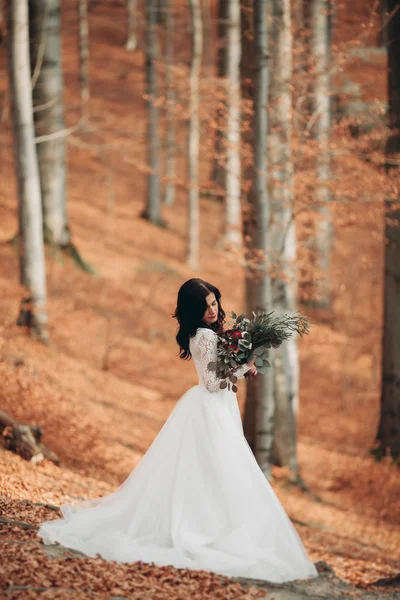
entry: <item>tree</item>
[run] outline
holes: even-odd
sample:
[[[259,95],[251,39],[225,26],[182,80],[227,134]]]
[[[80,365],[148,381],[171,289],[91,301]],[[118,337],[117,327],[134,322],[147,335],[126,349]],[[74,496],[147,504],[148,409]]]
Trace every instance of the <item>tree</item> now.
[[[252,133],[253,163],[250,167],[251,177],[251,185],[247,193],[247,217],[244,222],[245,238],[247,248],[246,291],[247,312],[260,309],[270,311],[272,306],[272,290],[266,254],[270,243],[269,233],[270,203],[267,186],[267,108],[269,76],[268,67],[266,14],[267,0],[254,0],[254,16],[253,35],[248,30],[249,4],[245,6],[242,13],[244,24],[244,34],[241,39],[247,40],[243,50],[243,76],[254,81],[254,86],[243,85],[245,92],[254,102],[254,112],[250,129]],[[274,386],[273,367],[270,367],[265,376],[250,380],[247,391],[246,408],[250,417],[245,418],[245,427],[252,419],[254,423],[254,432],[250,432],[250,443],[254,443],[255,455],[259,465],[265,475],[269,478],[271,474],[272,454],[274,431]]]
[[[224,123],[226,110],[225,105],[225,89],[224,91],[224,97],[217,102],[219,104],[216,117],[217,121],[217,125],[215,133],[214,148],[214,153],[212,167],[211,179],[222,189],[225,187],[225,165],[223,164],[225,151],[225,145],[224,132],[225,128]],[[218,5],[217,38],[217,76],[225,81],[227,70],[226,71],[227,38],[227,31],[229,0],[219,0]]]
[[[200,218],[199,195],[198,167],[199,157],[199,138],[200,132],[199,109],[199,77],[201,61],[203,38],[203,33],[201,9],[199,0],[189,0],[192,32],[192,47],[189,80],[189,111],[188,162],[189,198],[188,249],[188,266],[195,270],[198,266],[199,240],[199,224]]]
[[[159,122],[159,110],[157,104],[157,73],[156,62],[158,55],[157,32],[157,15],[158,7],[157,0],[148,0],[145,5],[146,9],[146,94],[147,124],[147,145],[148,163],[150,171],[147,177],[147,202],[143,217],[147,219],[154,224],[159,225],[163,224],[160,211],[160,187],[159,164],[159,150],[160,146],[158,126]]]
[[[63,99],[63,80],[61,46],[60,0],[46,0],[40,3],[29,0],[29,13],[31,60],[33,87],[34,119],[36,138],[40,138],[37,144],[41,189],[43,215],[44,237],[45,242],[60,248],[66,248],[71,244],[71,238],[68,221],[66,195],[66,139],[63,134],[57,135],[65,129]]]
[[[298,75],[304,73],[305,69],[305,39],[308,37],[309,33],[307,26],[305,11],[306,5],[309,0],[295,0],[292,11],[293,11],[294,37],[293,43],[294,47],[294,52],[293,52],[295,67],[294,75]],[[304,78],[302,82],[304,82]]]
[[[330,294],[330,268],[333,239],[333,225],[330,205],[331,195],[329,184],[331,177],[331,165],[329,149],[331,122],[330,75],[330,39],[331,35],[330,26],[330,0],[310,0],[311,37],[310,42],[314,74],[312,86],[312,107],[314,126],[312,130],[316,145],[316,187],[315,192],[316,216],[314,240],[315,266],[318,274],[315,284],[316,304],[320,307],[329,309],[331,305]]]
[[[203,36],[205,40],[204,49],[204,66],[205,76],[210,79],[213,75],[214,67],[214,48],[213,37],[212,14],[211,0],[202,0],[201,5],[202,10]]]
[[[78,0],[79,14],[79,76],[81,97],[82,109],[82,114],[87,118],[88,104],[90,95],[89,88],[89,40],[88,11],[87,0]]]
[[[399,200],[386,200],[385,245],[384,302],[384,321],[382,351],[382,382],[380,419],[377,437],[377,447],[375,453],[379,456],[390,454],[397,459],[400,455],[400,290],[400,219]],[[400,6],[399,0],[388,0],[389,20],[387,26],[389,122],[391,134],[387,142],[386,152],[388,169],[395,169],[397,178],[400,149]]]
[[[241,49],[240,28],[240,0],[228,0],[227,46],[226,53],[227,99],[227,126],[226,133],[227,143],[225,177],[225,239],[229,243],[239,247],[241,243],[241,206],[240,197],[241,193],[240,162],[240,68]]]
[[[174,14],[171,1],[167,0],[166,5],[166,46],[165,50],[166,60],[166,129],[166,174],[167,182],[165,188],[165,195],[164,200],[166,205],[171,206],[175,201],[175,194],[176,190],[175,179],[175,112],[174,108],[175,100],[175,93],[173,77],[174,43],[174,26],[175,14]]]
[[[276,269],[271,282],[274,311],[278,314],[292,313],[297,310],[297,284],[295,270],[296,248],[296,237],[294,216],[293,179],[293,167],[291,141],[292,133],[292,40],[290,0],[271,0],[271,18],[269,51],[270,59],[270,83],[269,104],[270,112],[268,146],[269,170],[269,186],[271,206],[270,239],[270,254]],[[294,336],[273,352],[275,383],[275,399],[276,407],[275,418],[274,463],[283,466],[287,465],[297,474],[298,468],[296,445],[296,418],[299,396],[299,357],[297,340]]]
[[[157,0],[157,15],[156,20],[158,25],[164,25],[166,21],[166,7],[168,3],[169,0]]]
[[[128,32],[126,44],[125,46],[128,51],[134,51],[137,49],[136,20],[137,0],[127,0],[126,5],[127,5],[128,21]]]
[[[27,296],[22,302],[19,321],[34,328],[43,341],[47,339],[47,309],[46,276],[43,237],[43,229],[39,172],[34,137],[32,95],[30,65],[28,0],[15,0],[8,4],[7,16],[8,26],[8,65],[11,96],[14,159],[17,181],[18,200],[20,281],[27,291]]]

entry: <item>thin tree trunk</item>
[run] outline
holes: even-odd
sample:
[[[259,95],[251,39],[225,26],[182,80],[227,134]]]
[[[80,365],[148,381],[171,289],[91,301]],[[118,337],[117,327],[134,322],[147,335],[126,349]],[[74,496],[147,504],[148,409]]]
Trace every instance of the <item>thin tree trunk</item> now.
[[[157,0],[157,12],[156,21],[158,25],[165,25],[166,23],[166,7],[168,3],[169,0]]]
[[[315,264],[317,272],[317,278],[315,283],[316,305],[322,308],[331,308],[331,275],[330,270],[333,241],[333,226],[330,203],[331,195],[329,184],[331,177],[331,165],[329,149],[331,122],[330,76],[329,72],[330,62],[330,5],[329,0],[311,0],[310,5],[312,30],[311,39],[311,51],[315,72],[313,87],[313,116],[315,123],[313,132],[316,143],[316,186],[315,197],[317,208],[314,238]]]
[[[380,417],[377,439],[378,448],[374,452],[380,457],[389,454],[397,460],[400,455],[400,397],[399,393],[400,385],[400,231],[399,226],[386,224],[385,237],[390,241],[385,246],[384,310],[381,404]],[[392,201],[386,203],[388,221],[396,219],[400,222],[400,210],[394,211],[391,208]]]
[[[266,13],[268,0],[254,0],[254,16],[255,58],[256,70],[254,111],[255,115],[254,162],[254,181],[253,185],[254,203],[257,213],[257,232],[254,240],[257,249],[266,254],[270,243],[269,233],[270,209],[270,201],[267,190],[267,110],[269,77],[267,47],[267,36]],[[257,384],[256,419],[256,458],[261,469],[268,479],[271,475],[272,453],[274,433],[274,417],[275,411],[273,377],[273,366],[267,370],[267,375],[258,378]],[[266,256],[260,264],[259,279],[254,282],[254,310],[262,309],[268,311],[272,309],[272,296],[271,283]]]
[[[19,240],[20,282],[27,289],[28,297],[23,302],[23,307],[27,307],[27,301],[31,303],[32,308],[29,312],[29,322],[43,340],[47,340],[47,313],[46,280],[39,171],[34,138],[34,133],[29,44],[29,20],[27,0],[15,0],[8,4],[8,62],[11,96],[14,158],[17,182],[19,217]]]
[[[250,110],[243,115],[244,125],[241,132],[242,136],[242,146],[247,149],[242,162],[243,194],[243,233],[245,245],[245,255],[247,262],[245,272],[245,301],[246,311],[252,311],[255,305],[253,298],[253,273],[252,256],[254,252],[252,243],[255,229],[256,229],[255,212],[252,205],[253,198],[252,189],[254,174],[254,110]],[[254,109],[255,68],[253,59],[254,53],[254,24],[252,4],[252,0],[246,0],[241,6],[241,44],[242,48],[241,73],[241,94],[244,99],[251,102]],[[254,454],[256,443],[255,439],[256,423],[257,379],[252,377],[246,380],[246,396],[243,420],[244,433],[247,441]]]
[[[244,66],[245,76],[255,70],[254,83],[254,121],[252,125],[254,163],[252,169],[252,185],[248,194],[249,218],[245,221],[248,256],[246,279],[247,288],[246,299],[252,304],[247,306],[247,312],[260,309],[270,311],[272,304],[272,294],[268,263],[266,258],[270,242],[268,230],[270,218],[270,207],[267,186],[267,121],[268,77],[267,35],[266,18],[267,0],[254,0],[254,39],[251,52],[244,51],[244,58],[246,62]],[[247,396],[250,408],[255,405],[255,453],[259,466],[268,479],[271,475],[272,453],[274,434],[274,416],[275,412],[273,367],[270,367],[264,377],[258,377],[248,385],[254,395],[253,399]]]
[[[127,40],[125,46],[128,51],[135,51],[137,48],[137,25],[136,18],[137,4],[137,0],[127,0],[128,26],[128,31]]]
[[[243,418],[243,428],[246,439],[255,456],[256,454],[256,440],[257,418],[257,411],[258,385],[259,381],[257,377],[251,377],[246,380],[246,393],[245,408]],[[254,287],[254,283],[252,269],[247,268],[245,274],[245,301],[246,311],[249,315],[254,310],[255,304],[253,295]],[[252,219],[245,219],[243,226],[247,248],[247,250],[251,250],[251,244],[250,239],[253,233],[255,224]]]
[[[31,63],[31,69],[35,83],[33,94],[35,133],[37,138],[65,129],[63,98],[63,80],[61,43],[60,0],[45,0],[40,3],[29,0]],[[66,138],[62,136],[37,144],[42,200],[44,236],[45,242],[61,248],[68,247],[71,242],[67,211],[66,190]]]
[[[88,103],[90,95],[89,86],[89,38],[88,15],[88,11],[87,0],[78,0],[79,4],[79,75],[82,109],[82,113],[86,118],[88,114]]]
[[[227,139],[225,181],[225,225],[226,229],[225,238],[228,243],[237,247],[241,246],[241,188],[240,141],[240,69],[241,49],[240,26],[240,0],[228,0],[227,50],[227,59],[226,63],[227,75]]]
[[[229,3],[225,0],[219,0],[218,7],[217,36],[217,75],[220,77],[226,77],[226,63],[227,41],[227,25],[228,19]]]
[[[294,39],[294,74],[297,75],[303,74],[306,68],[305,61],[305,38],[307,34],[304,31],[306,26],[305,11],[305,0],[295,0],[293,11],[294,30],[295,34]]]
[[[386,242],[384,247],[385,259],[384,288],[384,318],[383,339],[381,407],[377,441],[378,446],[374,452],[380,457],[389,454],[396,459],[400,456],[400,296],[400,226],[400,209],[394,210],[392,204],[398,204],[398,201],[388,200],[386,204],[385,235]],[[391,134],[387,142],[386,150],[388,158],[393,156],[397,162],[400,151],[400,6],[399,0],[388,0],[388,12],[393,14],[387,25],[389,122]],[[399,167],[392,167],[398,171]]]
[[[217,110],[217,127],[215,132],[214,149],[214,155],[212,165],[211,180],[217,184],[223,190],[225,186],[225,169],[224,158],[226,146],[224,136],[226,113],[225,105],[226,101],[225,95],[219,102],[220,106]],[[217,76],[220,78],[226,78],[227,74],[227,29],[229,0],[219,0],[218,7],[217,44]]]
[[[147,145],[148,163],[150,171],[147,177],[147,205],[143,215],[147,219],[154,224],[158,225],[162,225],[160,205],[159,148],[160,150],[159,134],[159,111],[156,100],[158,91],[157,86],[157,75],[156,62],[158,55],[157,30],[157,15],[158,7],[157,0],[147,0],[146,5],[146,97],[147,119]]]
[[[200,0],[189,0],[191,17],[192,31],[192,50],[189,80],[189,92],[190,96],[189,103],[190,116],[189,123],[188,150],[189,188],[189,209],[188,240],[188,264],[190,268],[194,269],[198,268],[199,248],[200,209],[199,204],[199,181],[198,177],[200,125],[199,116],[199,78],[201,63],[203,36],[202,17],[200,4]]]
[[[268,144],[269,148],[271,215],[270,237],[271,243],[271,257],[276,269],[275,276],[272,280],[272,293],[274,310],[278,314],[292,313],[297,310],[295,265],[296,255],[296,243],[295,224],[293,216],[294,205],[293,190],[293,168],[291,143],[292,131],[292,39],[290,5],[290,0],[271,0],[270,51],[270,122]],[[294,472],[298,473],[298,465],[296,447],[296,417],[299,395],[299,359],[297,339],[292,337],[273,353],[272,359],[274,362],[276,411],[275,420],[274,462],[282,466],[289,466]]]
[[[387,18],[388,12],[388,8],[390,0],[380,0],[379,5],[380,27],[378,35],[378,43],[380,47],[388,48],[388,16]]]
[[[387,83],[388,87],[388,102],[389,104],[388,117],[391,134],[387,142],[386,152],[389,157],[392,154],[396,154],[400,152],[400,64],[399,60],[400,56],[400,0],[386,0],[387,11],[389,16],[387,22],[388,79]]]
[[[166,46],[165,50],[166,58],[166,129],[166,176],[167,180],[165,188],[165,196],[164,200],[166,205],[170,206],[174,204],[175,200],[176,187],[175,180],[176,174],[175,170],[176,158],[175,121],[175,92],[173,75],[174,53],[174,23],[175,17],[172,0],[168,0],[166,8]]]
[[[211,8],[211,0],[202,0],[201,4],[203,15],[203,20],[204,24],[203,28],[204,46],[204,64],[205,76],[210,79],[213,75],[214,65],[214,44],[212,23]]]

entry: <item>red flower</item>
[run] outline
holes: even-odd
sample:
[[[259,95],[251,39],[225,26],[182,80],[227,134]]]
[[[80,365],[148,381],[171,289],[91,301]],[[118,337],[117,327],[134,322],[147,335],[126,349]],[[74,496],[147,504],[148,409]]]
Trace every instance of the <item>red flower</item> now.
[[[234,340],[237,340],[243,337],[243,332],[238,330],[233,329],[231,330],[227,330],[225,333],[228,337]]]
[[[232,329],[226,331],[225,334],[228,340],[229,348],[234,351],[238,351],[238,345],[239,339],[243,338],[243,333],[238,330]]]

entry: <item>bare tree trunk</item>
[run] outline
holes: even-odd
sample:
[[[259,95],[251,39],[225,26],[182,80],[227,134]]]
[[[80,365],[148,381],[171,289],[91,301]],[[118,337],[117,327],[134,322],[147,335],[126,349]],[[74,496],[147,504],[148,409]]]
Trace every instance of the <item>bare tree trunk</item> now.
[[[380,0],[379,5],[380,27],[378,34],[378,46],[388,48],[388,31],[387,22],[388,18],[387,16],[389,12],[388,7],[392,0]]]
[[[268,70],[266,11],[268,0],[254,0],[254,41],[250,51],[244,50],[244,58],[246,62],[244,66],[245,76],[254,71],[254,121],[252,125],[254,163],[252,169],[252,185],[248,194],[249,214],[245,222],[248,257],[246,280],[246,300],[252,304],[247,306],[247,312],[260,309],[270,311],[272,304],[272,294],[268,263],[266,257],[270,243],[268,230],[270,218],[270,204],[267,188],[267,129]],[[251,407],[255,406],[255,454],[259,465],[266,477],[271,477],[272,452],[274,435],[274,416],[275,412],[274,395],[274,374],[272,366],[263,377],[258,377],[250,384],[248,390],[254,394],[253,399],[247,395],[246,403]]]
[[[272,279],[272,293],[274,310],[277,314],[294,313],[297,309],[297,284],[295,271],[296,247],[293,188],[293,168],[291,143],[292,131],[292,39],[290,5],[290,0],[271,0],[270,51],[270,122],[268,143],[270,172],[269,179],[271,206],[271,223],[270,227],[271,257],[276,269],[275,275]],[[296,445],[296,419],[299,397],[299,357],[297,339],[292,337],[273,353],[272,359],[274,363],[276,412],[275,419],[274,462],[282,466],[288,466],[297,474],[298,468]]]
[[[226,226],[225,239],[230,244],[240,248],[242,239],[241,230],[241,188],[240,141],[240,69],[241,49],[240,26],[240,0],[228,0],[227,50],[227,59],[226,63],[227,75],[227,139],[225,181],[225,208]]]
[[[400,0],[386,0],[386,7],[387,11],[390,16],[387,20],[387,24],[388,76],[388,99],[389,103],[388,112],[389,126],[391,131],[391,135],[387,141],[386,152],[389,158],[393,154],[397,155],[400,151],[400,64],[399,60],[400,54]]]
[[[203,20],[204,24],[203,28],[204,46],[204,64],[205,76],[210,79],[213,75],[214,65],[214,44],[212,24],[211,7],[211,0],[202,0],[201,4],[203,15]]]
[[[32,94],[30,68],[28,0],[15,0],[8,4],[8,65],[11,95],[14,158],[18,188],[20,263],[20,281],[27,291],[32,308],[29,315],[29,321],[44,342],[47,338],[47,320],[46,276],[43,237],[43,229],[39,172],[34,137]]]
[[[44,140],[37,144],[42,200],[44,236],[45,242],[61,248],[69,247],[71,240],[67,212],[66,189],[66,137],[61,135],[52,140],[51,134],[64,130],[63,81],[61,43],[60,0],[45,0],[40,3],[29,0],[31,68],[34,85],[33,96],[35,132],[37,137],[43,136]],[[46,140],[47,135],[51,139]]]
[[[158,25],[165,25],[166,21],[166,4],[167,6],[169,0],[157,0],[157,12],[156,21]]]
[[[200,132],[199,109],[199,78],[201,63],[203,39],[203,34],[202,17],[200,4],[200,0],[189,0],[191,17],[192,31],[192,50],[189,80],[190,95],[189,104],[190,115],[189,124],[188,149],[189,189],[188,257],[188,264],[190,268],[194,269],[198,268],[200,216],[199,197],[198,162],[199,164],[199,138]]]
[[[314,238],[315,264],[318,275],[315,283],[316,305],[322,308],[331,308],[331,275],[330,270],[333,241],[333,225],[330,205],[331,195],[329,184],[331,176],[331,165],[329,149],[331,122],[330,75],[330,0],[310,0],[311,22],[312,29],[311,40],[311,51],[315,72],[313,87],[313,118],[315,122],[313,133],[317,144],[316,153],[316,188],[315,197],[317,209]]]
[[[226,98],[225,97],[220,100],[221,105],[217,110],[217,128],[215,132],[214,153],[212,164],[211,180],[217,184],[223,190],[225,186],[225,169],[224,158],[226,145],[224,137],[225,131],[226,108],[225,107]],[[218,7],[217,45],[217,74],[219,78],[226,78],[227,74],[227,29],[229,0],[219,0]]]
[[[128,32],[126,44],[125,46],[128,51],[135,51],[137,48],[137,36],[136,32],[137,28],[136,18],[137,4],[137,0],[127,0],[128,25]]]
[[[257,402],[259,394],[258,386],[259,382],[259,378],[255,377],[251,377],[246,380],[246,394],[245,409],[243,417],[243,428],[246,439],[255,456],[256,454],[256,441],[257,419]],[[252,269],[248,266],[245,273],[245,301],[246,311],[249,315],[255,309],[254,288],[254,274]],[[250,240],[256,226],[254,219],[252,217],[245,220],[243,226],[248,254],[248,258],[250,258],[253,250],[252,245]],[[250,196],[247,201],[250,201]]]
[[[147,119],[147,145],[148,163],[150,171],[147,177],[147,205],[143,215],[147,219],[154,224],[159,225],[163,224],[161,217],[160,206],[160,186],[159,163],[159,151],[160,147],[158,126],[159,128],[159,110],[156,102],[157,98],[157,75],[156,62],[158,55],[157,30],[157,13],[158,9],[157,0],[147,0],[146,5],[146,97]]]
[[[79,0],[79,76],[82,107],[82,113],[86,118],[88,115],[88,103],[90,95],[89,86],[89,36],[87,0]]]
[[[252,310],[255,305],[253,298],[253,281],[252,256],[254,252],[252,242],[256,224],[252,202],[253,198],[252,191],[254,172],[254,110],[250,110],[243,115],[244,125],[241,132],[241,142],[246,151],[242,163],[243,193],[243,209],[242,213],[243,223],[243,233],[245,245],[245,257],[247,261],[245,272],[245,301],[246,311]],[[254,24],[252,4],[252,0],[247,0],[241,4],[241,44],[242,48],[241,73],[241,94],[244,99],[251,102],[254,109],[255,68],[253,59],[254,53]],[[255,449],[257,382],[257,378],[248,378],[246,382],[246,396],[243,420],[244,432],[247,442],[255,455]]]
[[[397,219],[400,223],[400,210],[393,211],[391,207],[392,201],[386,201],[387,216],[385,236],[390,241],[385,246],[384,310],[382,373],[381,405],[379,426],[377,436],[378,447],[374,452],[380,457],[390,454],[393,458],[398,459],[400,455],[400,397],[399,393],[400,383],[400,230],[398,225],[391,225],[392,220]]]
[[[295,0],[293,9],[294,23],[294,74],[301,74],[305,69],[305,44],[304,44],[306,35],[303,30],[306,26],[305,11],[305,7],[304,3],[308,0]]]
[[[270,208],[270,201],[267,190],[267,110],[269,77],[267,47],[267,31],[266,18],[267,0],[254,0],[254,30],[256,75],[255,86],[255,101],[254,105],[255,117],[254,158],[254,181],[253,185],[254,201],[257,217],[257,229],[255,237],[255,247],[265,254],[259,266],[258,278],[254,282],[254,303],[253,310],[262,309],[268,311],[272,308],[272,296],[271,283],[266,256],[270,242],[269,234]],[[268,369],[266,375],[258,379],[257,383],[256,420],[256,458],[261,469],[268,479],[271,475],[272,453],[274,433],[274,416],[275,412],[273,376],[273,367]]]
[[[175,180],[176,175],[175,166],[176,143],[175,136],[175,92],[173,75],[174,53],[174,25],[175,17],[172,0],[167,0],[166,13],[166,47],[165,51],[166,57],[166,86],[167,90],[166,95],[166,125],[167,129],[166,134],[166,175],[167,181],[165,189],[165,196],[164,200],[166,205],[170,206],[174,204],[175,200],[176,187]]]
[[[384,314],[381,403],[380,419],[377,440],[378,447],[373,451],[379,457],[389,454],[397,460],[400,455],[400,295],[400,227],[400,210],[393,207],[399,202],[391,199],[386,201],[385,238],[386,242],[384,247],[385,257],[384,302]],[[388,0],[388,12],[393,14],[387,25],[388,75],[389,123],[391,130],[391,135],[388,140],[386,150],[388,158],[393,157],[397,163],[400,150],[400,6],[399,0]],[[399,170],[397,166],[392,168]]]
[[[226,68],[227,36],[227,29],[228,17],[229,3],[225,0],[219,0],[218,5],[217,39],[217,75],[220,77],[226,77]]]

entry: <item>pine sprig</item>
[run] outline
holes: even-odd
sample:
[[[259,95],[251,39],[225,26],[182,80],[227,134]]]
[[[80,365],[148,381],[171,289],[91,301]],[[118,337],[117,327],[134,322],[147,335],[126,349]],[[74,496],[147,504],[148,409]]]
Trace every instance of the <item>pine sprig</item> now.
[[[253,317],[247,330],[251,334],[253,346],[256,347],[270,343],[273,348],[277,347],[284,341],[288,339],[295,333],[301,336],[308,334],[310,330],[310,322],[308,318],[299,313],[287,314],[281,317],[273,316],[274,312],[266,313],[260,311],[257,313],[253,313]]]

